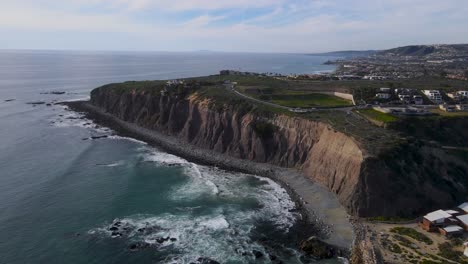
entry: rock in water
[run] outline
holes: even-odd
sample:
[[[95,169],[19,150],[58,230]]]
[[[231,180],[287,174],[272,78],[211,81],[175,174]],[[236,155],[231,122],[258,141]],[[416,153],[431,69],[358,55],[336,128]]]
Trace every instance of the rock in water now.
[[[263,253],[259,251],[255,250],[252,251],[252,252],[256,259],[263,257]]]
[[[149,243],[143,242],[138,242],[130,244],[129,249],[129,250],[134,252],[135,251],[141,250],[149,247],[150,245]]]
[[[322,241],[316,237],[312,236],[306,240],[302,241],[300,245],[300,249],[305,252],[305,253],[314,257],[318,259],[327,259],[331,258],[336,257],[338,252],[337,251],[334,247]]]
[[[207,258],[201,257],[197,259],[197,263],[204,264],[220,264],[220,263],[214,260]]]

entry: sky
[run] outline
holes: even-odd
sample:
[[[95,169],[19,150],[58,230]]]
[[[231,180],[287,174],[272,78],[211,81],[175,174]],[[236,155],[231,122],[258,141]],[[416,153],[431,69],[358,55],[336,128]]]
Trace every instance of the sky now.
[[[126,50],[133,51],[193,51],[202,50],[240,52],[267,52],[306,53],[345,50],[383,49],[416,44],[468,43],[468,0],[246,0],[34,0],[0,0],[0,49]]]

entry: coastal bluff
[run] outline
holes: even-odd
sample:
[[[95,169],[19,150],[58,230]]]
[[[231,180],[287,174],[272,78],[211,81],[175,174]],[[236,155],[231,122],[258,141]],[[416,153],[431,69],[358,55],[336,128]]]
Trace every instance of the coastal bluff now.
[[[369,151],[369,147],[344,132],[336,130],[328,123],[282,113],[272,113],[266,114],[235,104],[215,102],[216,98],[208,96],[201,96],[199,90],[191,90],[170,94],[164,93],[159,89],[150,89],[133,88],[131,84],[127,84],[124,89],[120,86],[108,85],[95,89],[91,93],[90,104],[106,113],[137,126],[173,137],[194,147],[206,149],[240,159],[297,169],[307,177],[327,188],[337,196],[339,201],[351,215],[363,217],[386,216],[406,216],[410,217],[434,208],[450,206],[468,195],[468,187],[459,177],[465,176],[468,170],[463,162],[445,154],[441,150],[411,142],[407,142],[378,153]],[[223,89],[219,87],[210,89]]]

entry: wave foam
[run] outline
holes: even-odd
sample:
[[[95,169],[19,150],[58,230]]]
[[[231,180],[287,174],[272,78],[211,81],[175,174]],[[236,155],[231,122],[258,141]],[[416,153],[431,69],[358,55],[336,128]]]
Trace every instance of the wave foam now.
[[[108,139],[121,140],[125,140],[140,144],[145,145],[147,145],[147,143],[143,141],[138,140],[134,138],[129,137],[125,137],[116,135],[112,135],[108,137]]]

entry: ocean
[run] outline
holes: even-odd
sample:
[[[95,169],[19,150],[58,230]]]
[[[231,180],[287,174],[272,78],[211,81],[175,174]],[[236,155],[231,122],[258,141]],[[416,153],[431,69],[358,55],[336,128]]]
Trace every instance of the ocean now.
[[[300,217],[291,198],[281,186],[269,179],[256,176],[225,171],[214,167],[198,165],[133,139],[116,136],[111,129],[100,126],[54,102],[85,99],[92,89],[107,83],[124,81],[181,78],[214,74],[223,69],[260,72],[293,73],[308,73],[333,70],[333,66],[321,64],[334,57],[321,57],[296,54],[271,54],[188,52],[184,53],[152,52],[28,51],[0,50],[0,263],[208,263],[212,260],[222,263],[309,263],[319,262],[301,255],[294,238],[298,237]],[[338,259],[318,263],[340,263]],[[109,136],[105,138],[92,138],[101,135]]]

